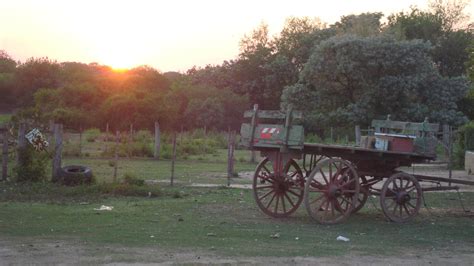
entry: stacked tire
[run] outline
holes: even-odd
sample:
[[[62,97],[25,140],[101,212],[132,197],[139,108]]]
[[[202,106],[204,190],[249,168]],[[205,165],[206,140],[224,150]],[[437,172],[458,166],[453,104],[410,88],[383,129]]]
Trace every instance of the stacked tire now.
[[[92,183],[92,170],[88,167],[84,166],[72,165],[70,166],[66,166],[61,168],[60,173],[61,178],[60,181],[63,185],[70,186],[75,186],[84,184],[88,184]]]

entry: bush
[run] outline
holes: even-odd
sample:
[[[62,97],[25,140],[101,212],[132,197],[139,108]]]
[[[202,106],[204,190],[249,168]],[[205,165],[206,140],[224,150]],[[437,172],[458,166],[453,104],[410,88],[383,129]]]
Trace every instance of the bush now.
[[[134,141],[143,142],[150,142],[154,141],[154,137],[150,131],[146,130],[140,130],[133,135],[133,139]]]
[[[463,168],[465,160],[465,152],[468,150],[474,150],[474,121],[471,121],[459,129],[459,137],[454,145],[453,157],[454,161],[454,166],[457,168]]]
[[[131,173],[125,173],[123,179],[123,183],[130,185],[143,186],[145,184],[144,181],[145,180],[139,179],[134,175]]]
[[[87,130],[83,133],[88,143],[89,142],[95,142],[101,135],[101,133],[99,129],[95,128],[92,128]]]
[[[47,179],[46,174],[46,169],[48,165],[49,159],[45,152],[39,152],[35,151],[33,147],[28,146],[18,151],[19,161],[22,163],[14,168],[14,171],[16,175],[16,180],[19,182],[34,182],[43,181]]]

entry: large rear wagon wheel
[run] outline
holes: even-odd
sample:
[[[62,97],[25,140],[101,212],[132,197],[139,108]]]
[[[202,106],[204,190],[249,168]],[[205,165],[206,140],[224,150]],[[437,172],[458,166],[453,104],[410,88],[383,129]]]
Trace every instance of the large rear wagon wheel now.
[[[385,181],[381,191],[380,200],[381,205],[384,215],[391,221],[400,223],[409,221],[417,215],[421,206],[422,190],[418,181],[414,176],[401,172],[393,175]]]
[[[272,217],[279,218],[288,216],[296,211],[300,205],[303,199],[304,190],[304,184],[305,180],[301,170],[296,161],[290,160],[284,168],[282,172],[279,176],[274,173],[272,163],[268,158],[266,158],[260,162],[256,169],[253,181],[253,189],[255,201],[262,212]]]
[[[323,224],[335,224],[344,221],[352,212],[358,203],[359,191],[359,179],[356,170],[352,167],[351,163],[342,159],[335,158],[331,158],[318,163],[311,173],[306,182],[305,186],[304,203],[308,213],[316,222]]]

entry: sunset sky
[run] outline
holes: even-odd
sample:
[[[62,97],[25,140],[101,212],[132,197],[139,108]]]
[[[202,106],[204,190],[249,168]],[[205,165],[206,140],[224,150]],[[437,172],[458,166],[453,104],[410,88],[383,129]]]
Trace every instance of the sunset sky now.
[[[412,4],[425,9],[427,0],[399,0],[395,1],[367,0],[267,0],[212,1],[208,0],[189,1],[181,0],[156,1],[136,0],[86,0],[78,1],[30,0],[0,0],[0,48],[8,52],[14,59],[23,61],[30,57],[47,57],[60,61],[96,62],[118,68],[126,68],[146,64],[163,71],[185,71],[194,65],[219,64],[223,61],[235,58],[239,51],[239,40],[262,22],[268,23],[272,34],[279,32],[286,18],[290,16],[301,16],[318,17],[323,21],[331,24],[336,21],[343,15],[380,11],[387,15],[391,13],[409,9]],[[468,10],[472,18],[472,3]]]

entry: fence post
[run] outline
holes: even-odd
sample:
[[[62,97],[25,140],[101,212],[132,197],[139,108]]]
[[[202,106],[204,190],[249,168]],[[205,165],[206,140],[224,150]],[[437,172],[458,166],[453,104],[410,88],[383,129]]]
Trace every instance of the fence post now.
[[[60,176],[61,162],[62,156],[62,152],[63,138],[62,140],[63,132],[63,125],[61,124],[55,124],[54,129],[54,142],[55,144],[54,155],[52,163],[52,181],[55,182],[59,180]]]
[[[26,140],[25,136],[26,132],[26,124],[22,122],[19,125],[18,131],[18,135],[17,160],[17,165],[20,167],[24,166],[23,165],[22,159],[20,155],[24,150],[26,147]]]
[[[228,136],[228,156],[227,175],[227,186],[230,186],[230,182],[232,177],[233,177],[234,171],[234,145],[235,139],[234,132],[229,131]]]
[[[79,131],[79,157],[81,157],[82,153],[82,138],[83,130],[82,126],[80,126]]]
[[[359,125],[356,125],[355,128],[355,138],[356,146],[360,146],[361,138],[361,130]]]
[[[451,137],[450,126],[448,125],[443,125],[442,128],[443,128],[443,132],[442,141],[444,145],[443,144],[444,149],[445,157],[449,157],[450,151],[450,141]]]
[[[176,157],[176,133],[174,133],[173,136],[173,146],[172,157],[171,172],[170,185],[173,186],[174,182],[175,163]]]
[[[115,184],[117,181],[117,176],[118,160],[118,156],[119,142],[119,138],[120,134],[118,130],[116,130],[115,143],[115,147],[114,164],[113,181]]]
[[[130,124],[130,134],[129,136],[130,140],[130,144],[133,140],[133,124]]]
[[[157,122],[155,122],[155,142],[154,157],[155,159],[159,159],[160,155],[160,132],[159,123]]]
[[[106,127],[105,142],[105,146],[104,150],[106,154],[108,150],[108,149],[107,145],[109,132],[109,125],[107,122]]]
[[[2,155],[2,180],[5,181],[7,180],[8,170],[8,138],[9,136],[8,131],[5,127],[5,131],[3,132],[3,136]]]

